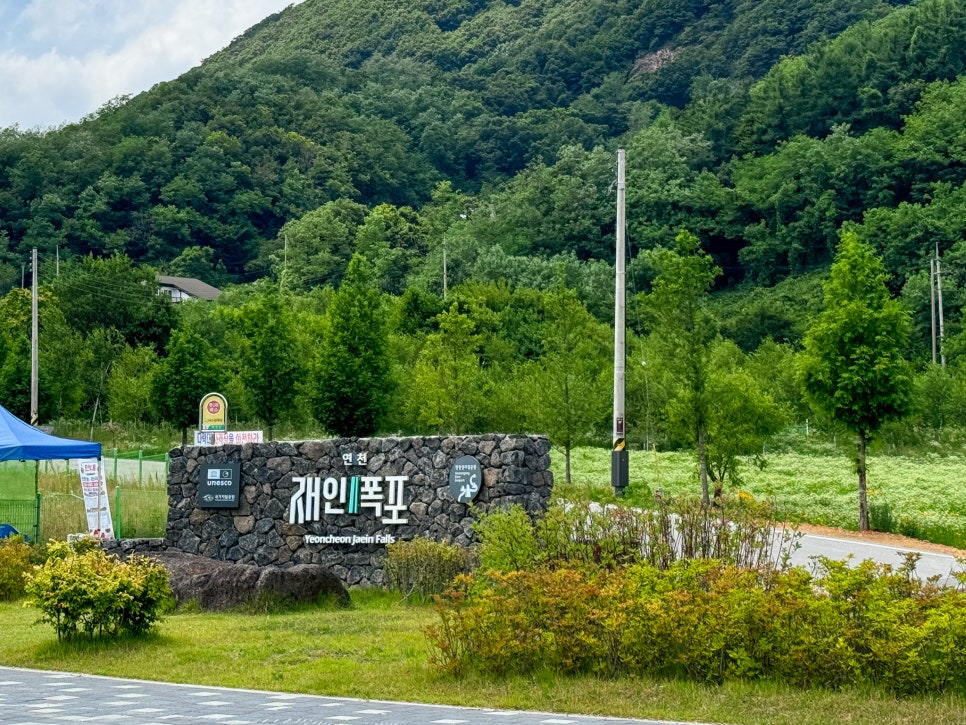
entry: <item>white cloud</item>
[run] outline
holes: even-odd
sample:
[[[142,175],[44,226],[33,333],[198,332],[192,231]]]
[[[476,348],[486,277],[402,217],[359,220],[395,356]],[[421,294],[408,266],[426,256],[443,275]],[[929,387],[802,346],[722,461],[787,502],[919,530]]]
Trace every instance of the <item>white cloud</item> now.
[[[76,121],[119,95],[136,94],[163,80],[171,80],[220,49],[261,19],[301,0],[71,0],[30,0],[0,38],[4,42],[0,51],[0,128],[17,124],[23,129],[52,126]]]

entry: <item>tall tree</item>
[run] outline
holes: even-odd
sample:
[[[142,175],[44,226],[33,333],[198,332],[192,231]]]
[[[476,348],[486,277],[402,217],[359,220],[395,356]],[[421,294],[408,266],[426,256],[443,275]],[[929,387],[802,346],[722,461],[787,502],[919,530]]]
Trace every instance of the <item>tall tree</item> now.
[[[483,375],[479,358],[480,337],[476,335],[473,320],[459,312],[457,303],[453,303],[449,310],[438,315],[439,331],[429,335],[417,359],[413,373],[413,381],[409,402],[411,414],[418,423],[443,433],[460,434],[472,429],[483,405],[482,386]]]
[[[153,377],[158,366],[157,354],[151,347],[142,346],[134,349],[125,347],[112,365],[107,382],[106,403],[111,420],[123,423],[141,423],[154,421],[155,412],[151,407]]]
[[[713,394],[709,386],[711,371],[711,346],[717,335],[717,325],[707,306],[710,288],[720,271],[709,256],[701,250],[697,237],[685,230],[676,236],[675,249],[657,248],[650,255],[651,261],[658,273],[644,302],[652,338],[656,338],[664,366],[671,370],[678,385],[672,396],[671,405],[690,430],[697,456],[703,503],[710,504],[707,457],[709,414]]]
[[[200,334],[189,330],[177,330],[172,333],[168,347],[168,356],[159,364],[152,382],[153,397],[160,416],[182,430],[182,445],[187,444],[187,428],[198,420],[200,402],[203,396],[217,389],[222,379],[220,362],[215,351]]]
[[[326,313],[325,333],[319,353],[314,406],[316,419],[329,431],[340,436],[368,436],[378,431],[391,388],[385,317],[380,294],[373,281],[364,257],[357,254],[352,257],[341,284]]]
[[[765,387],[759,384],[747,367],[747,357],[732,341],[720,340],[714,345],[712,353],[712,373],[709,384],[714,403],[710,408],[708,431],[708,461],[716,498],[720,496],[726,479],[733,485],[741,485],[739,466],[741,456],[754,456],[757,463],[763,463],[762,454],[766,440],[780,431],[786,423],[786,416],[780,405],[775,402]]]
[[[587,434],[605,418],[609,405],[610,379],[605,376],[610,372],[608,355],[609,343],[607,328],[593,318],[579,300],[574,291],[559,285],[547,298],[547,318],[543,332],[544,355],[530,367],[528,378],[533,392],[528,403],[529,423],[548,433],[552,442],[564,451],[566,483],[571,484],[571,449],[582,434]]]
[[[805,392],[815,406],[846,427],[857,439],[857,457],[859,524],[861,530],[869,529],[866,456],[868,442],[885,422],[903,417],[909,411],[912,389],[912,374],[903,354],[911,329],[910,317],[899,301],[892,299],[886,286],[887,275],[880,259],[869,245],[859,240],[855,232],[844,232],[825,289],[825,309],[815,320],[806,333],[800,365],[801,378]]]
[[[107,258],[85,257],[78,262],[63,265],[62,273],[51,281],[51,286],[61,305],[67,324],[86,336],[96,328],[115,328],[130,346],[149,345],[158,350],[163,349],[176,316],[168,296],[157,294],[156,270],[146,266],[139,267],[123,254]]]
[[[243,308],[241,318],[245,344],[241,357],[242,367],[241,378],[249,394],[256,414],[267,426],[269,440],[273,440],[274,427],[281,417],[292,411],[297,396],[297,384],[301,377],[300,357],[293,314],[279,294],[273,290],[271,294],[263,295]]]

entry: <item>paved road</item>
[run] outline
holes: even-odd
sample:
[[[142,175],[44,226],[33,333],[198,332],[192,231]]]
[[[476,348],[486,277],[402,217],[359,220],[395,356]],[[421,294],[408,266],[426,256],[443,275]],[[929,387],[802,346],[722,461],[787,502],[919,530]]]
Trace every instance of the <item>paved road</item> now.
[[[338,723],[358,725],[675,725],[666,721],[628,719],[417,704],[161,683],[78,674],[0,667],[0,722],[4,725],[65,725],[69,723],[116,723],[127,725],[331,725]]]
[[[851,553],[853,564],[868,559],[898,567],[903,563],[905,552],[916,551],[921,555],[916,567],[917,574],[922,580],[936,575],[941,583],[955,586],[959,582],[951,575],[951,571],[959,571],[964,569],[953,556],[925,551],[915,550],[865,542],[810,534],[806,534],[801,537],[799,549],[792,554],[790,563],[807,568],[811,567],[811,557],[823,556],[836,560],[846,560]]]

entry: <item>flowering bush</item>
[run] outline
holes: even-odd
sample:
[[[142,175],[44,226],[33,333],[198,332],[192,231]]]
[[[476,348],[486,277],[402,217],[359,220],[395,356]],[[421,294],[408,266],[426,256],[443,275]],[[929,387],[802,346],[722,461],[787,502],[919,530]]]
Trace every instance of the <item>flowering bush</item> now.
[[[162,609],[172,600],[167,573],[162,566],[145,557],[132,557],[126,562],[105,553],[97,546],[83,542],[76,548],[62,542],[51,542],[47,561],[27,577],[26,591],[28,604],[38,608],[42,614],[40,621],[52,624],[60,641],[70,639],[82,631],[92,638],[95,634],[113,636],[124,633],[140,635],[148,631],[160,617]]]

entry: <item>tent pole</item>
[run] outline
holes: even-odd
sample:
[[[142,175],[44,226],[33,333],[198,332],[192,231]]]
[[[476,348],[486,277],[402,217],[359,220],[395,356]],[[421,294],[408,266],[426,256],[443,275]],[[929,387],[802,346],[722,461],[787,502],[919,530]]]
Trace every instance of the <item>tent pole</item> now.
[[[39,466],[40,462],[39,459],[35,461],[35,503],[36,507],[34,541],[39,544],[41,505],[41,500],[39,492]]]

